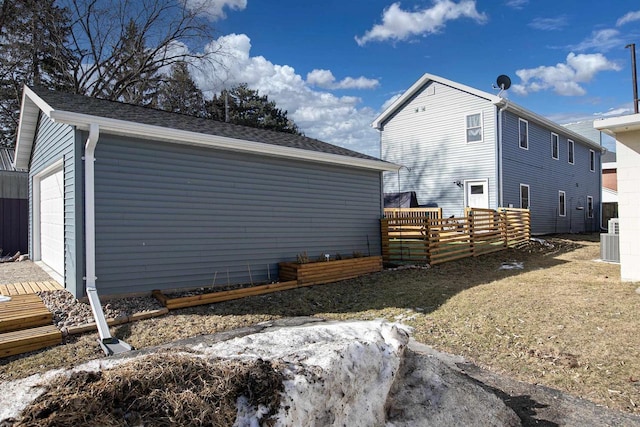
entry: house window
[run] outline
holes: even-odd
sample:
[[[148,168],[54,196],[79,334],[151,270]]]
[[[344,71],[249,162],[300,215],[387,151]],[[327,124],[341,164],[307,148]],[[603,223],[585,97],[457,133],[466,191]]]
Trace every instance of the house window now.
[[[568,146],[568,163],[573,164],[574,164],[574,141],[570,140],[567,140]]]
[[[587,196],[587,217],[589,218],[593,218],[593,197],[591,196]]]
[[[594,150],[590,150],[589,155],[590,153],[590,171],[593,172],[595,171],[595,154]]]
[[[482,113],[477,113],[475,114],[471,114],[466,116],[466,142],[469,143],[482,142],[483,138],[483,132]]]
[[[528,150],[528,123],[527,121],[523,119],[519,119],[519,144],[520,148],[527,150]]]
[[[566,199],[565,192],[563,191],[559,191],[559,196],[558,203],[559,201],[558,210],[559,216],[564,217],[566,216]]]
[[[557,134],[553,133],[551,135],[551,146],[552,158],[557,160],[559,157],[559,137]]]
[[[529,185],[524,184],[520,184],[520,208],[523,209],[529,209],[530,207],[530,190]]]

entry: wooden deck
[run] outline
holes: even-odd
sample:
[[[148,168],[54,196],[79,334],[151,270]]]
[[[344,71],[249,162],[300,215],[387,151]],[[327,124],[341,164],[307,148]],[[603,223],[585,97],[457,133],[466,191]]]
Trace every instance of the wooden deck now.
[[[0,358],[32,351],[62,343],[62,334],[52,323],[53,315],[46,307],[39,296],[33,293],[34,288],[16,287],[10,289],[14,292],[24,292],[24,294],[12,295],[10,301],[0,302]],[[37,283],[53,283],[60,288],[56,282],[33,282]],[[27,293],[28,288],[31,292]]]
[[[6,285],[0,285],[0,295],[11,296],[31,294],[41,291],[54,290],[60,290],[65,289],[55,281],[51,280],[52,281],[25,282]]]

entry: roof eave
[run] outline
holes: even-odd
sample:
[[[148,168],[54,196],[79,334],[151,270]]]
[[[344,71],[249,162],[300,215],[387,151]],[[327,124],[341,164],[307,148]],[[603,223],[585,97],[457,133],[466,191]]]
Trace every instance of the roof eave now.
[[[548,119],[540,115],[511,102],[507,99],[503,98],[497,98],[496,102],[493,103],[498,107],[506,107],[507,110],[512,112],[525,119],[534,121],[542,124],[546,127],[558,133],[566,136],[573,140],[589,147],[602,153],[606,152],[606,148],[599,144],[571,130]]]
[[[477,96],[488,100],[494,103],[500,98],[496,96],[448,79],[428,73],[424,73],[421,77],[374,120],[371,125],[374,128],[379,130],[383,128],[383,123],[410,98],[421,89],[424,85],[430,81],[434,81]]]
[[[23,89],[19,122],[13,163],[13,167],[19,170],[28,170],[29,166],[31,152],[40,110],[49,117],[53,110],[50,106],[29,88],[25,85]]]
[[[14,167],[27,170],[29,166],[31,151],[35,136],[35,132],[38,122],[39,110],[55,122],[68,124],[83,130],[88,130],[91,123],[99,125],[102,132],[125,136],[134,136],[144,139],[151,139],[180,144],[192,145],[265,155],[340,165],[379,171],[398,171],[401,166],[386,161],[360,158],[301,149],[194,132],[186,131],[170,128],[65,111],[61,110],[55,110],[32,90],[25,85],[23,95],[14,162]]]
[[[116,135],[129,136],[173,143],[257,154],[278,157],[341,165],[380,171],[398,171],[401,166],[380,160],[367,159],[301,149],[214,135],[169,128],[78,113],[57,110],[52,112],[50,116],[55,122],[64,123],[75,126],[81,130],[88,130],[91,124],[97,124],[102,132]]]

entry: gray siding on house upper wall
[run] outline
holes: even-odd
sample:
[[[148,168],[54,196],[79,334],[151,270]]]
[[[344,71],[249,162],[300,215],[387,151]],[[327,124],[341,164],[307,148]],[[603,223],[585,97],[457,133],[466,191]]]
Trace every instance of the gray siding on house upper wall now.
[[[62,160],[64,173],[64,223],[65,281],[64,286],[77,297],[77,287],[82,285],[82,274],[77,271],[82,265],[81,260],[77,259],[76,255],[78,251],[78,240],[82,238],[82,229],[78,230],[75,216],[76,206],[77,179],[75,135],[75,129],[71,126],[65,124],[55,123],[41,113],[30,163],[29,178],[29,250],[33,254],[33,177],[37,175],[50,166]]]
[[[488,179],[490,207],[496,207],[497,202],[496,141],[496,118],[495,107],[487,100],[445,85],[431,81],[385,122],[381,131],[381,155],[383,160],[406,166],[410,171],[403,168],[397,173],[384,173],[384,192],[415,191],[420,205],[442,206],[444,215],[462,216],[464,212],[464,190],[453,182],[474,179]],[[483,142],[466,143],[466,115],[482,112],[483,124]]]
[[[96,284],[101,294],[120,294],[206,285],[234,283],[263,282],[277,279],[277,262],[296,259],[296,255],[305,252],[313,259],[324,253],[350,255],[355,251],[373,255],[380,255],[381,172],[214,150],[190,146],[121,138],[102,134],[96,149]]]
[[[508,112],[504,114],[503,126],[504,132],[502,148],[503,156],[503,199],[505,206],[520,207],[520,184],[530,185],[530,206],[532,221],[532,233],[539,234],[591,231],[597,231],[600,200],[600,153],[595,151],[596,161],[594,173],[590,171],[589,148],[574,140],[574,165],[568,163],[568,137],[559,132],[559,155],[557,160],[552,158],[551,130],[529,120],[529,149],[525,150],[519,147],[518,134],[518,116]],[[566,191],[566,217],[558,216],[558,205],[559,191]],[[594,201],[593,218],[587,218],[587,196],[592,196]]]

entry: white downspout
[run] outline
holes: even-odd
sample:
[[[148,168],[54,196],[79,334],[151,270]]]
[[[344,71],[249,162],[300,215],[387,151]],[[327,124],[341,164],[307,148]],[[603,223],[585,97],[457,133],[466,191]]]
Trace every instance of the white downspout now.
[[[502,154],[503,146],[503,111],[508,107],[509,100],[502,98],[504,100],[504,104],[498,111],[498,136],[497,141],[498,147],[497,152],[498,162],[498,187],[499,207],[504,207],[503,192],[503,152]]]
[[[87,296],[89,300],[100,338],[100,344],[107,355],[118,353],[121,346],[112,347],[111,345],[119,343],[119,341],[111,336],[100,301],[95,283],[97,278],[95,271],[95,194],[94,190],[95,184],[94,174],[95,150],[99,137],[99,125],[92,123],[89,128],[89,135],[85,145],[84,153],[85,169],[84,196],[85,194],[85,275]],[[125,345],[124,351],[132,349],[125,343],[121,343]]]

